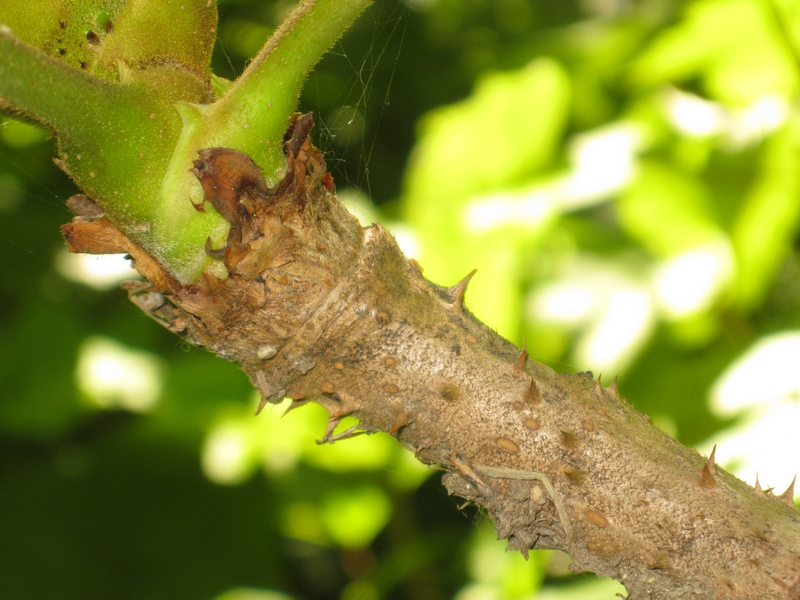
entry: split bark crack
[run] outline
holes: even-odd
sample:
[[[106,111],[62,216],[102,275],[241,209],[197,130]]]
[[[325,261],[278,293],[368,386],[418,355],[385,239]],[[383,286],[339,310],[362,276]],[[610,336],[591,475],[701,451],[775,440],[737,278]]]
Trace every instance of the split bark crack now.
[[[308,140],[311,116],[302,116],[285,137],[286,176],[278,186],[268,190],[255,163],[236,151],[220,148],[203,150],[194,166],[209,203],[232,221],[227,247],[210,251],[223,265],[228,277],[218,279],[209,268],[195,284],[184,286],[83,197],[70,203],[79,216],[62,229],[72,252],[127,252],[146,281],[126,284],[131,299],[157,321],[187,339],[241,365],[263,397],[261,406],[293,398],[292,409],[314,399],[328,410],[331,421],[321,441],[333,442],[361,432],[390,434],[425,463],[442,466],[448,491],[484,507],[511,550],[556,548],[569,552],[574,568],[620,579],[632,598],[800,598],[800,513],[791,501],[792,489],[780,496],[749,487],[704,457],[672,440],[620,397],[615,383],[607,388],[589,374],[558,374],[535,361],[473,317],[462,303],[472,273],[449,289],[425,280],[418,265],[401,254],[393,237],[379,225],[364,228],[340,205],[321,154]],[[333,430],[343,417],[354,416],[360,424],[338,435]]]
[[[565,534],[565,543],[567,550],[567,554],[571,554],[574,533],[563,502],[547,476],[542,473],[499,467],[493,467],[477,464],[471,466],[478,474],[490,477],[506,479],[538,481],[542,483],[547,491],[555,507]],[[457,469],[465,475],[469,475],[468,466],[453,456],[453,462]],[[527,557],[527,548],[522,550]],[[486,484],[479,480],[485,486]]]

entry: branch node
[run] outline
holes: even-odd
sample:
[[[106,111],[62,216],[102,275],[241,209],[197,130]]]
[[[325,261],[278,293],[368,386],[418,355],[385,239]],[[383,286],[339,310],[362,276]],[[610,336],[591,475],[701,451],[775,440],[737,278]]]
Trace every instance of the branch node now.
[[[493,467],[476,464],[474,466],[476,470],[485,476],[504,479],[521,480],[536,480],[543,484],[551,498],[555,507],[566,536],[567,554],[572,554],[572,548],[574,535],[572,526],[566,511],[563,501],[548,478],[544,473],[499,467]],[[458,467],[458,463],[454,460],[454,464]]]

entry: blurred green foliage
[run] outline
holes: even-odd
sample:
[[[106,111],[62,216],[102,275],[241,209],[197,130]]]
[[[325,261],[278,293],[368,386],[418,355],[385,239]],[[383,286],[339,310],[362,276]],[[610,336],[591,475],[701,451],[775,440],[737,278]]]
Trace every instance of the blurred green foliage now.
[[[601,370],[607,383],[619,373],[622,394],[685,444],[707,444],[732,424],[742,425],[764,413],[722,410],[728,401],[715,383],[757,342],[800,331],[800,115],[797,111],[800,44],[800,13],[789,0],[410,0],[386,1],[371,8],[310,76],[301,108],[316,111],[316,142],[325,150],[340,193],[367,219],[386,221],[435,282],[450,286],[477,266],[466,303],[479,317],[558,371]],[[76,281],[75,266],[64,266],[58,226],[70,218],[63,202],[75,189],[51,163],[53,145],[40,131],[6,120],[0,126],[0,313],[0,582],[3,598],[220,598],[225,600],[458,598],[464,600],[533,598],[544,580],[543,598],[614,598],[611,582],[565,578],[558,557],[536,552],[528,562],[502,551],[483,515],[456,509],[431,472],[382,434],[317,447],[326,418],[311,404],[280,418],[281,406],[253,419],[254,393],[237,367],[187,346],[138,312],[117,289],[96,289]],[[221,0],[220,31],[212,68],[220,76],[233,78],[293,4],[285,1]],[[156,373],[158,396],[150,404],[127,397],[127,391],[148,373]],[[80,365],[90,347],[110,348],[100,380]],[[796,378],[774,393],[784,409],[797,406]],[[758,443],[798,457],[778,435]],[[786,480],[766,484],[786,486],[798,464],[782,463]],[[788,356],[784,372],[796,372],[797,356]]]

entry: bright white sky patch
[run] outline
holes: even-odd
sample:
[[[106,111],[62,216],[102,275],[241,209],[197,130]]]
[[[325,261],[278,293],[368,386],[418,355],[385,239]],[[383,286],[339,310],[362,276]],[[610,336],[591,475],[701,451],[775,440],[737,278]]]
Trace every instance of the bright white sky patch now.
[[[96,289],[103,290],[114,287],[123,281],[140,278],[139,274],[132,268],[130,262],[124,258],[125,254],[96,255],[82,254],[73,254],[64,249],[56,255],[56,268],[61,275],[70,280],[88,285]]]
[[[80,349],[76,371],[76,378],[79,389],[94,403],[103,408],[122,408],[137,412],[145,412],[153,408],[161,393],[161,370],[159,360],[154,356],[145,352],[132,350],[113,340],[101,337],[91,337],[84,341]]]
[[[246,480],[253,471],[254,463],[252,457],[250,440],[244,427],[235,421],[231,421],[214,427],[210,431],[204,443],[201,453],[201,462],[203,471],[207,478],[215,483],[225,485],[234,485]]]
[[[536,290],[528,297],[527,308],[532,319],[560,325],[580,332],[572,360],[592,370],[610,375],[622,372],[649,337],[655,320],[654,302],[647,285],[634,275],[618,269],[618,264],[584,256],[580,256],[567,266],[559,279]]]
[[[579,364],[590,365],[593,371],[603,373],[617,373],[623,370],[649,336],[653,320],[653,311],[649,295],[643,290],[633,288],[616,290],[608,299],[606,310],[601,319],[589,329],[578,345],[575,361]]]
[[[757,342],[725,371],[714,385],[711,392],[711,409],[723,418],[733,416],[746,409],[756,408],[760,405],[776,405],[783,402],[797,403],[800,398],[800,332],[792,331],[765,337]],[[800,420],[795,425],[800,426]]]
[[[762,489],[774,487],[774,492],[779,495],[789,486],[795,474],[800,472],[800,437],[797,432],[800,421],[800,402],[777,404],[753,415],[740,426],[721,432],[709,442],[717,444],[716,457],[717,462],[731,469],[733,473],[749,484],[754,486],[757,475]],[[793,498],[800,499],[800,487],[798,487]],[[708,446],[706,453],[711,452]]]
[[[588,132],[574,137],[570,144],[569,153],[572,165],[570,170],[559,176],[522,189],[506,190],[474,199],[465,206],[463,218],[468,231],[482,232],[493,228],[511,225],[532,228],[538,227],[557,211],[571,211],[585,208],[606,200],[612,195],[626,186],[634,175],[636,153],[642,149],[644,137],[640,128],[632,123],[617,123],[612,125]]]
[[[389,230],[395,238],[402,252],[409,258],[419,258],[421,254],[421,245],[418,238],[409,227],[401,223],[386,223],[384,224]]]
[[[778,493],[782,493],[800,469],[800,437],[797,432],[800,423],[800,331],[791,331],[765,337],[756,343],[724,372],[711,390],[711,410],[723,418],[745,413],[741,424],[719,434],[707,443],[708,449],[717,442],[717,461],[724,465],[731,464],[734,473],[753,486],[757,472],[763,488],[775,486]],[[800,498],[799,486],[794,498]]]
[[[561,207],[566,210],[579,208],[590,205],[593,201],[604,199],[623,188],[633,177],[635,170],[635,154],[642,147],[643,135],[639,127],[629,123],[617,123],[575,137],[570,144],[570,155],[573,168],[562,183],[561,198]]]
[[[532,308],[541,320],[573,327],[578,326],[589,319],[593,311],[593,306],[596,301],[595,294],[587,287],[574,282],[562,281],[546,287],[535,297]]]
[[[725,137],[730,147],[737,148],[756,143],[781,126],[788,118],[790,110],[786,98],[777,94],[771,94],[760,97],[747,107],[738,109],[731,109],[719,104],[673,88],[665,94],[665,104],[667,115],[675,128],[687,137],[702,138],[719,134]]]
[[[707,137],[720,132],[723,127],[726,115],[724,109],[719,105],[695,95],[686,93],[672,87],[667,93],[665,99],[667,113],[672,123],[676,129],[688,137]]]
[[[763,96],[746,108],[736,112],[730,123],[728,130],[729,140],[733,147],[739,147],[756,143],[781,126],[789,116],[789,108],[786,98],[776,94]]]
[[[369,197],[357,188],[350,187],[338,192],[338,197],[350,213],[358,219],[360,224],[364,227],[368,227],[378,220],[374,207]]]
[[[538,186],[531,190],[519,192],[503,192],[482,197],[477,201],[466,204],[464,215],[466,228],[470,231],[482,232],[497,227],[511,224],[534,228],[544,221],[552,212],[557,199],[551,190]]]
[[[733,259],[728,244],[700,247],[676,255],[660,265],[654,275],[654,290],[659,307],[668,318],[677,319],[707,309],[711,304],[730,277]]]

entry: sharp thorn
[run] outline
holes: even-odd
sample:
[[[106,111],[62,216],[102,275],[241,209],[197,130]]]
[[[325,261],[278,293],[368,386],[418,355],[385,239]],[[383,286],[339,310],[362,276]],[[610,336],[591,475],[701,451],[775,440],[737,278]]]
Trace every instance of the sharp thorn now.
[[[408,424],[408,413],[404,410],[400,409],[397,413],[395,420],[390,430],[390,435],[396,435],[404,426]]]
[[[702,483],[701,483],[703,487],[715,487],[716,485],[713,476],[710,471],[707,464],[704,464],[702,472]]]
[[[528,353],[524,339],[523,338],[522,350],[519,356],[515,365],[514,369],[516,373],[524,373],[525,367],[526,362],[528,357]]]
[[[321,439],[316,441],[317,444],[321,445],[330,441],[331,437],[335,428],[340,424],[341,418],[331,416],[328,422],[325,433]]]
[[[715,444],[709,457],[707,461],[707,466],[709,471],[712,476],[716,474],[715,462],[715,458],[716,444]]]
[[[619,377],[615,376],[613,381],[609,388],[610,393],[615,397],[619,399],[620,397],[619,391],[618,388],[618,378]]]
[[[599,396],[602,396],[604,390],[601,379],[603,374],[599,374],[598,377],[597,381],[595,382],[594,393]]]
[[[355,424],[346,430],[338,434],[329,436],[325,441],[328,443],[332,444],[337,441],[351,438],[368,433],[367,431],[363,430],[356,430],[361,424]]]
[[[464,298],[467,287],[470,281],[477,271],[477,269],[474,269],[469,273],[460,281],[449,289],[451,300],[450,307],[450,311],[456,314],[461,314],[463,309]]]
[[[286,416],[290,412],[297,408],[298,408],[308,403],[309,401],[308,399],[296,400],[293,399],[290,404],[281,416],[281,418]]]
[[[756,479],[754,487],[754,489],[757,493],[762,494],[763,494],[763,490],[761,487],[758,476],[758,473],[756,473]]]
[[[532,377],[530,383],[528,390],[526,392],[525,397],[526,403],[534,405],[540,403],[542,399],[535,381]]]
[[[793,507],[795,507],[794,500],[794,489],[797,477],[796,474],[791,483],[784,493],[779,496],[780,500]]]
[[[422,451],[429,448],[431,443],[430,438],[425,438],[416,446],[414,454],[415,458],[419,459],[419,456]]]
[[[255,416],[258,416],[262,411],[267,404],[268,403],[268,399],[266,396],[262,395],[260,399],[259,405],[256,411],[255,412]]]

